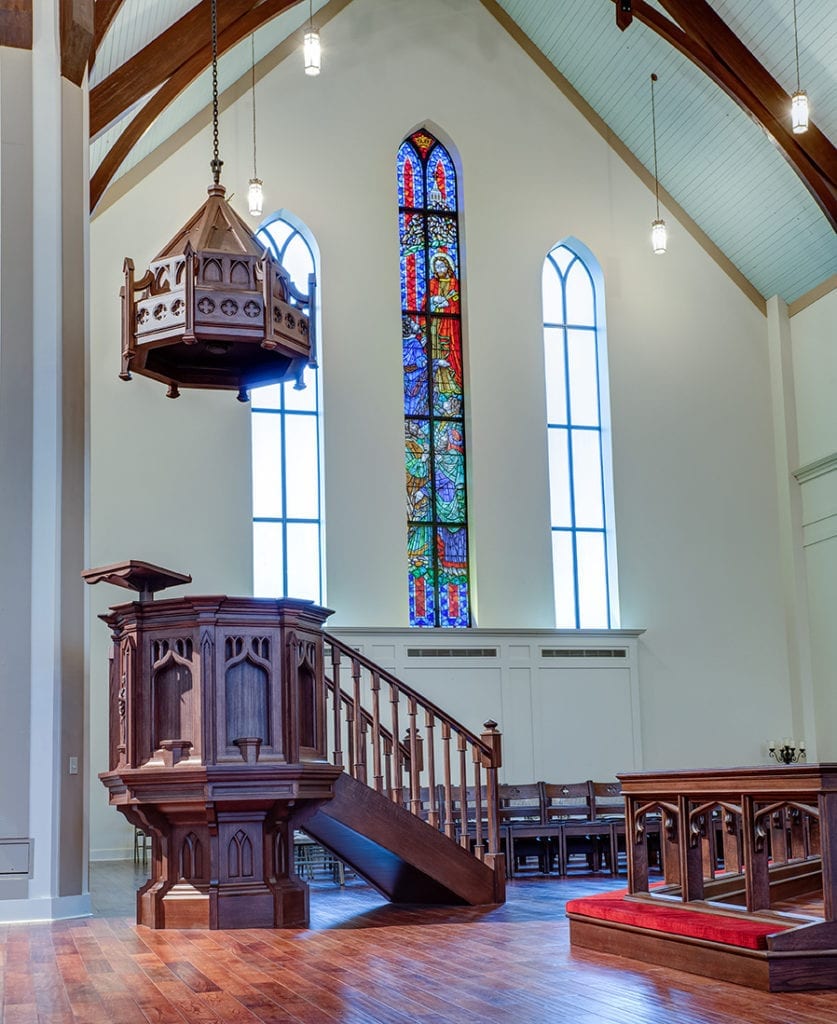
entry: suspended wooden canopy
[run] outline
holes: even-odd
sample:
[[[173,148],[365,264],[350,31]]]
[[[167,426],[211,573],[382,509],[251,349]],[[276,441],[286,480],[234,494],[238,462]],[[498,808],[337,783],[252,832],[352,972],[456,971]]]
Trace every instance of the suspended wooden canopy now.
[[[148,270],[137,280],[131,258],[124,262],[125,283],[122,289],[122,380],[130,380],[134,372],[168,384],[168,397],[178,398],[180,387],[235,390],[244,402],[249,388],[293,379],[300,383],[305,366],[315,364],[310,312],[314,305],[314,282],[311,278],[307,295],[298,291],[279,262],[258,241],[225,198],[225,188],[219,184],[210,186],[208,200],[151,262]]]

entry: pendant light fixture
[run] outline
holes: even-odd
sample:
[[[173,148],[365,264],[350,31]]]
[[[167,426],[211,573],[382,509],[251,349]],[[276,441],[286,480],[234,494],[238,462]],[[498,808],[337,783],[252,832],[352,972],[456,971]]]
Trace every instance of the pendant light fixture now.
[[[796,0],[793,0],[793,13],[796,73],[796,89],[791,98],[791,117],[793,133],[799,134],[807,131],[809,120],[809,109],[807,93],[800,86],[798,37],[797,22]]]
[[[321,68],[321,50],[319,34],[313,27],[313,11],[312,6],[313,0],[309,0],[309,15],[308,28],[304,35],[303,52],[305,74],[312,76],[319,75]]]
[[[248,208],[251,216],[260,217],[263,211],[263,182],[258,176],[257,171],[256,114],[254,33],[251,37],[251,80],[253,136],[253,175],[249,181],[248,194]]]
[[[654,85],[658,78],[656,74],[652,72],[651,78],[652,133],[653,139],[654,170],[656,213],[656,217],[652,222],[651,239],[654,254],[665,254],[667,246],[667,231],[665,221],[660,217],[659,198],[659,192],[656,131],[655,108]]]
[[[211,0],[212,32],[212,106],[213,154],[210,166],[213,180],[205,203],[180,229],[138,278],[131,258],[125,260],[122,295],[121,380],[131,380],[133,372],[168,385],[167,397],[178,398],[181,387],[236,391],[240,401],[247,401],[251,387],[294,380],[301,384],[306,366],[316,365],[312,320],[313,290],[307,295],[297,290],[288,273],[227,201],[220,179],[223,163],[219,154],[219,120],[217,58],[217,0]]]

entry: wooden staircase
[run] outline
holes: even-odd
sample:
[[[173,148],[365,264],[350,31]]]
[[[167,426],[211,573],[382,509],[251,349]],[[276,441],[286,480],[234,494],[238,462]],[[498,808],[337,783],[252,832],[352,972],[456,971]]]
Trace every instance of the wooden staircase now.
[[[329,747],[333,764],[344,769],[330,800],[304,805],[291,822],[331,851],[390,900],[407,903],[488,905],[505,902],[505,859],[500,852],[497,795],[497,771],[501,762],[501,739],[494,722],[486,722],[486,731],[478,737],[401,681],[328,633],[324,633],[326,663],[332,669],[325,679],[328,698]]]
[[[345,773],[335,784],[335,797],[316,808],[307,808],[294,819],[294,824],[343,861],[392,902],[413,904],[458,904],[481,905],[504,902],[504,885],[497,891],[495,870],[402,807]]]

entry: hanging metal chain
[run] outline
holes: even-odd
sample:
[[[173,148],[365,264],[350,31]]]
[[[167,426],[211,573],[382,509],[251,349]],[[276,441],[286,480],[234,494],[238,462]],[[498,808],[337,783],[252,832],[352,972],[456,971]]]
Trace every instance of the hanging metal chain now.
[[[654,163],[655,193],[656,207],[656,215],[658,220],[660,216],[659,211],[659,189],[657,159],[656,125],[655,112],[654,85],[658,78],[655,73],[651,73],[651,90],[652,124],[653,149]]]
[[[257,179],[256,152],[256,100],[255,89],[256,85],[255,70],[254,37],[254,33],[251,36],[251,80],[252,102],[253,140],[253,177]]]
[[[210,165],[215,186],[219,185],[221,170],[223,162],[219,157],[219,133],[218,124],[219,120],[218,105],[217,49],[217,0],[211,0],[212,69],[213,117],[213,158]]]

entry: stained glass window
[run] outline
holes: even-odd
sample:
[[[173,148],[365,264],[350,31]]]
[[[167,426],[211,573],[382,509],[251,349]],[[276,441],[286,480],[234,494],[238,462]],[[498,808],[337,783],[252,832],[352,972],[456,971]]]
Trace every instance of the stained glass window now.
[[[320,603],[323,599],[321,537],[321,472],[319,416],[319,371],[306,367],[304,390],[290,382],[253,389],[251,394],[252,416],[252,441],[254,596],[307,598]],[[278,215],[257,231],[257,236],[287,270],[296,289],[306,295],[309,291],[309,276],[316,273],[315,247],[306,230],[287,216]]]
[[[566,241],[551,250],[543,266],[543,290],[549,474],[556,626],[560,628],[608,628],[618,625],[615,555],[612,527],[611,461],[604,431],[609,419],[600,296],[596,281],[602,277],[591,255],[586,258]]]
[[[468,627],[471,621],[469,588],[463,380],[458,209],[456,173],[449,153],[431,134],[420,129],[403,142],[396,157],[399,209],[406,478],[408,534],[407,546],[410,625]]]

